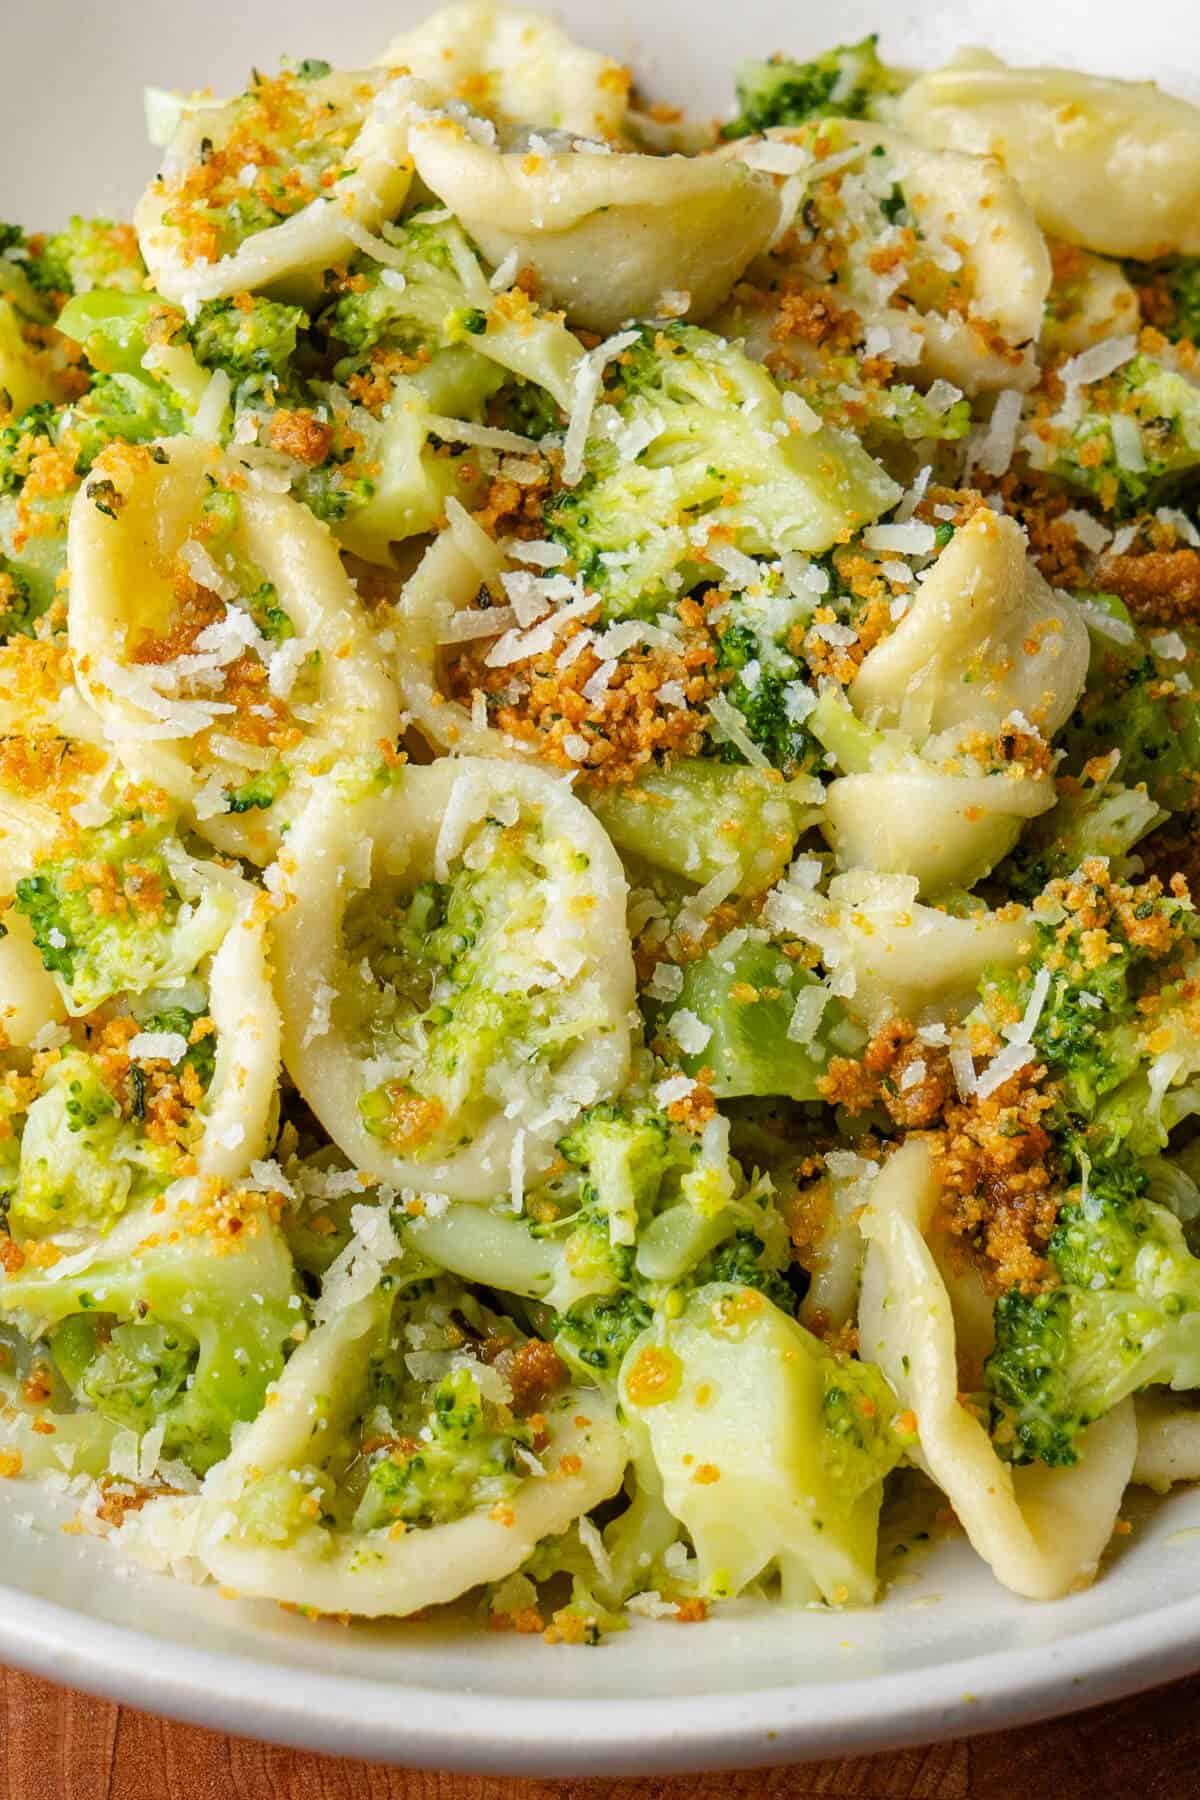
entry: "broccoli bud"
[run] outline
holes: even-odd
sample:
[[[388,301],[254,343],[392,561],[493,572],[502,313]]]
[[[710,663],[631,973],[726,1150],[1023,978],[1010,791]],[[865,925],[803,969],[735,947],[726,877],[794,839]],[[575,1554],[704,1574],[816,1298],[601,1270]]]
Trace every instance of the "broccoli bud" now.
[[[856,44],[836,47],[806,64],[780,55],[766,61],[743,62],[737,73],[736,90],[739,115],[721,129],[723,138],[732,139],[821,117],[861,118],[879,116],[880,103],[903,88],[904,78],[879,60],[875,33]]]

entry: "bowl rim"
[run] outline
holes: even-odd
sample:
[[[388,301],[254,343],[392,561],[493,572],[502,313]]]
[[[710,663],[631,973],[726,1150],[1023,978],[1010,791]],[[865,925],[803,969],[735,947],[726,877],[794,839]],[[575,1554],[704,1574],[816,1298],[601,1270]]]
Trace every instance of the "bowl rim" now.
[[[76,1609],[0,1584],[0,1658],[28,1672],[108,1700],[218,1731],[321,1753],[401,1766],[491,1775],[542,1777],[659,1775],[851,1757],[1028,1724],[1131,1695],[1200,1669],[1200,1595],[1087,1629],[1060,1641],[1009,1648],[923,1669],[833,1681],[794,1683],[733,1694],[586,1700],[482,1693],[307,1669],[242,1654],[198,1648],[92,1618]]]

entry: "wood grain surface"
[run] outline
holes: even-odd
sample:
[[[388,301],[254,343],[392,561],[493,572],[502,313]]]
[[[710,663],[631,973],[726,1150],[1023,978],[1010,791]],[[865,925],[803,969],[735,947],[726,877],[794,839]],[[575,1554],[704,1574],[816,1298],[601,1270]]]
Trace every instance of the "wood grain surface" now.
[[[176,1724],[61,1689],[13,1671],[0,1671],[0,1800],[1193,1800],[1200,1791],[1200,1677],[1051,1724],[890,1755],[764,1771],[635,1781],[520,1781],[398,1770],[292,1752]]]

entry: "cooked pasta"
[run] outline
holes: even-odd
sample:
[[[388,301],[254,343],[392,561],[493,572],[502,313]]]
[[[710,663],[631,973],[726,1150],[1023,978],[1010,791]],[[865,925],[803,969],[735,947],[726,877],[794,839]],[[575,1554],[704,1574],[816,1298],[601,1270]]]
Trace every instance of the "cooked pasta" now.
[[[635,1615],[697,1622],[734,1599],[839,1609],[880,1597],[879,1530],[923,1509],[1020,1597],[1050,1602],[1098,1576],[1131,1482],[1160,1491],[1200,1477],[1200,926],[1193,902],[1200,789],[1200,111],[1148,85],[1004,64],[979,51],[913,76],[864,43],[745,64],[724,125],[690,125],[631,89],[630,72],[534,12],[454,0],[357,71],[290,59],[231,98],[151,91],[146,109],[161,168],[127,224],[84,217],[49,235],[0,226],[0,1470],[74,1495],[82,1527],[158,1570],[316,1615],[405,1616],[466,1597],[488,1627],[593,1644]]]

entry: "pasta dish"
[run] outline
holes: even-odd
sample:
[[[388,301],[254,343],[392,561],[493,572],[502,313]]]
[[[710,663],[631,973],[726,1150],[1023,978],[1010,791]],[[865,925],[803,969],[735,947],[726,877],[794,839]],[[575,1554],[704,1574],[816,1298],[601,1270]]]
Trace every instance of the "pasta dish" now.
[[[1200,757],[1200,110],[1149,85],[1007,64],[978,50],[919,75],[886,61],[876,41],[744,64],[724,123],[692,122],[539,14],[455,0],[357,71],[288,56],[232,98],[151,90],[146,115],[159,164],[129,223],[75,216],[61,231],[0,230],[0,1477],[57,1491],[68,1522],[155,1569],[321,1615],[403,1616],[462,1597],[484,1625],[593,1644],[635,1615],[692,1623],[737,1596],[837,1608],[877,1598],[880,1521],[920,1494],[1016,1594],[1050,1600],[1091,1581],[1122,1522],[1125,1490],[1200,1477],[1200,920],[1195,909]]]

